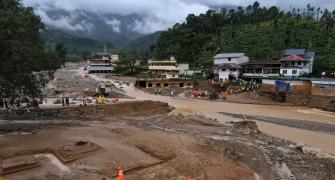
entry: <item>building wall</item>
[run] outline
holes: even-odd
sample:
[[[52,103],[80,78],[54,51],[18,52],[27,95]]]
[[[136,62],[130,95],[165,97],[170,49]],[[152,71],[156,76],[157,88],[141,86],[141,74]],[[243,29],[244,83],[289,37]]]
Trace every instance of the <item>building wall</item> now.
[[[164,75],[166,75],[166,79],[170,79],[179,78],[178,72],[169,72]]]
[[[243,56],[236,58],[231,58],[231,60],[230,62],[228,58],[226,58],[214,59],[214,64],[217,65],[222,64],[226,64],[231,63],[240,64],[244,63],[249,62],[249,58],[247,56],[243,55]]]
[[[335,96],[335,81],[328,81],[312,80],[312,84],[311,93],[312,95],[323,96]]]
[[[329,85],[325,85],[321,86],[317,85],[313,85],[311,89],[311,93],[312,95],[321,96],[330,96],[335,97],[335,86]]]
[[[291,93],[297,93],[306,94],[310,94],[311,92],[311,87],[312,85],[310,81],[300,80],[287,80],[283,82],[290,83],[291,87]],[[271,92],[275,91],[276,88],[275,83],[276,79],[263,79],[262,81],[262,85],[261,90],[267,92]]]
[[[282,66],[280,70],[280,73],[285,76],[301,76],[305,74],[309,74],[312,73],[312,64],[314,63],[308,62],[301,62],[300,66],[298,63],[299,62],[289,62],[292,63],[288,65],[282,64]],[[293,74],[292,71],[293,70],[297,70],[297,74]],[[282,73],[284,72],[282,71],[287,70],[287,74]],[[296,67],[298,68],[293,68]]]
[[[281,68],[280,70],[280,74],[284,75],[285,76],[291,76],[289,77],[294,76],[301,76],[303,73],[302,69],[294,68]],[[293,74],[294,69],[296,72],[296,74]],[[288,72],[285,74],[284,71]]]
[[[177,69],[179,70],[179,74],[181,75],[184,74],[185,71],[189,69],[189,64],[187,63],[181,63],[183,64],[178,64]]]

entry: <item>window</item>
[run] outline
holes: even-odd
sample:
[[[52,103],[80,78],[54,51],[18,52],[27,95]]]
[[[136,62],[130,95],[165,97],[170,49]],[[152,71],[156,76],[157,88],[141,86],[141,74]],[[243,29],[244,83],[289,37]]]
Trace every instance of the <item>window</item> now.
[[[172,74],[172,77],[175,77],[175,74]]]
[[[234,69],[231,69],[229,70],[235,72],[236,71],[235,67]]]
[[[231,57],[230,58],[229,56],[228,61],[231,61]]]
[[[301,65],[301,61],[300,62],[299,60],[298,65]]]
[[[156,87],[161,87],[161,84],[160,83],[156,83]]]
[[[148,87],[152,87],[152,83],[150,83],[149,82]]]
[[[168,83],[164,83],[164,87],[168,87]]]
[[[292,74],[297,74],[297,70],[292,70]]]
[[[227,70],[223,68],[222,71],[226,71]]]
[[[283,74],[287,74],[287,70],[283,70]]]

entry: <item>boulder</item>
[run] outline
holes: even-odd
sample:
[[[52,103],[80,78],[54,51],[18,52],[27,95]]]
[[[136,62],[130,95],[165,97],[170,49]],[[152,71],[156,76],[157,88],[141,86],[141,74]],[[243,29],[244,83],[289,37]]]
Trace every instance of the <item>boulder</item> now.
[[[256,122],[250,121],[241,121],[237,122],[234,122],[233,125],[233,132],[234,132],[242,134],[246,134],[246,135],[254,133],[259,133],[259,130],[257,125]]]
[[[53,104],[61,104],[62,100],[61,102],[61,99],[55,99],[54,101],[53,99]]]

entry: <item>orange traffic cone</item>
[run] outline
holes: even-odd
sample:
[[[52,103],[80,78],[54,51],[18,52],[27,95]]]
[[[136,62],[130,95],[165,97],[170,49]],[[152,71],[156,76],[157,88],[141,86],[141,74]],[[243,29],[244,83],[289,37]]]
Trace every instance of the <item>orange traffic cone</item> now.
[[[120,165],[118,168],[119,171],[118,176],[118,180],[125,180],[122,168],[121,167]]]
[[[188,176],[188,180],[191,180],[191,178],[192,177]]]

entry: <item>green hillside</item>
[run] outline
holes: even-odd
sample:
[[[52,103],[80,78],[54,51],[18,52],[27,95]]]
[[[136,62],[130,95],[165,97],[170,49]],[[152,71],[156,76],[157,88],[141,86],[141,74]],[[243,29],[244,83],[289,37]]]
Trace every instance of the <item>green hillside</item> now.
[[[105,43],[86,38],[80,38],[61,31],[59,30],[55,30],[49,29],[44,32],[43,31],[43,36],[46,42],[46,47],[48,48],[52,48],[57,44],[65,44],[63,45],[67,48],[68,54],[68,59],[77,59],[81,57],[85,57],[90,56],[96,52],[100,52],[104,51],[104,46],[106,45],[107,50],[109,51],[113,50],[114,46],[108,43]]]
[[[129,43],[124,49],[129,50],[133,50],[142,51],[149,50],[151,46],[156,44],[159,38],[162,31],[157,31],[157,32],[141,37]]]
[[[245,8],[239,7],[235,10],[229,10],[223,9],[219,12],[210,10],[205,14],[197,16],[191,14],[187,18],[185,23],[181,24],[177,24],[166,32],[162,33],[158,41],[154,50],[155,55],[159,58],[165,58],[173,54],[178,60],[192,63],[196,62],[200,64],[205,60],[209,61],[214,54],[220,52],[245,52],[252,59],[271,59],[278,60],[281,56],[282,50],[288,48],[304,48],[310,51],[315,51],[317,54],[315,68],[315,73],[325,72],[335,72],[335,14],[327,10],[322,11],[308,5],[303,11],[294,9],[289,12],[280,11],[278,7],[265,8],[256,3]]]

